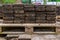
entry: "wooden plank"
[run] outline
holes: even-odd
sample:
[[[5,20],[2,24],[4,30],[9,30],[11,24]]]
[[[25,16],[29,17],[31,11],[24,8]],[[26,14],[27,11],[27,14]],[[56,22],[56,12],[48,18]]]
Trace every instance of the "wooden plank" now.
[[[25,28],[25,32],[29,34],[32,34],[33,32],[33,27],[31,26],[29,26]]]
[[[0,33],[2,33],[2,27],[0,27]]]
[[[56,27],[56,33],[59,34],[60,34],[60,27]]]
[[[39,24],[41,23],[37,24],[33,23],[34,24],[30,23],[32,24],[28,23],[23,24],[25,23],[21,24],[0,24],[0,26],[5,26],[3,27],[8,26],[56,26],[56,24],[55,23],[51,24],[45,24],[47,23],[43,24]]]
[[[56,27],[60,27],[60,22],[56,21]]]
[[[8,34],[18,34],[16,35],[20,34],[23,34],[25,32],[3,32],[1,33]]]
[[[33,32],[36,34],[55,34],[57,32]]]
[[[59,18],[60,20],[60,16],[56,16],[56,20],[57,19]]]

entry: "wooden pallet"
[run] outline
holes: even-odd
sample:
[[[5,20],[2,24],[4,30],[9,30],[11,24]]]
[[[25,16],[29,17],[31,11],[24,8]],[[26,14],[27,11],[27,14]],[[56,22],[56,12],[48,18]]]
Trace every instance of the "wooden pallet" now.
[[[56,19],[60,19],[60,16],[56,16]]]
[[[56,28],[59,29],[57,28],[58,26],[56,26],[57,24],[56,22],[53,23],[42,23],[40,21],[42,21],[42,20],[40,20],[41,19],[43,18],[44,19],[45,16],[47,16],[46,19],[48,19],[46,20],[47,22],[49,22],[49,21],[47,21],[47,20],[50,20],[50,16],[51,18],[56,18],[56,6],[55,5],[53,6],[51,5],[49,6],[49,5],[39,5],[39,6],[36,6],[36,5],[8,5],[7,7],[9,8],[5,8],[6,10],[5,11],[3,11],[3,13],[13,13],[14,12],[14,15],[15,17],[19,17],[22,16],[22,17],[25,16],[26,18],[25,18],[25,21],[26,23],[19,23],[19,21],[17,20],[17,18],[14,19],[14,21],[15,23],[14,24],[12,23],[12,24],[4,24],[4,23],[0,24],[1,28],[0,30],[1,30],[0,32],[2,33],[5,33],[5,34],[14,34],[15,33],[15,34],[22,34],[23,33],[23,34],[26,33],[26,34],[36,34],[37,33],[37,34],[40,34],[41,33],[42,34],[42,33],[56,33],[56,31],[55,32],[43,32],[43,31],[42,32],[34,32],[34,29],[33,29],[34,27],[46,27],[47,28],[47,27],[56,27]],[[2,27],[5,27],[6,28],[6,27],[10,27],[11,28],[12,27],[12,28],[16,28],[16,27],[22,27],[22,26],[25,28],[25,32],[14,32],[14,29],[12,33],[11,32],[4,32],[2,30],[3,30]],[[36,21],[37,23],[32,23],[32,20],[30,24],[30,21],[29,21],[31,16],[32,15],[33,17],[36,17],[36,19],[37,21]],[[58,29],[57,32],[60,32]],[[28,8],[26,10],[24,8]],[[29,11],[25,11],[29,9]],[[6,12],[7,10],[9,10],[8,12]],[[23,14],[19,16],[19,14]],[[18,8],[21,7],[22,9]],[[30,14],[30,13],[33,13],[33,14]],[[36,13],[38,13],[36,16]],[[5,17],[6,19],[9,19]],[[31,18],[31,20],[34,18]],[[14,7],[12,8],[12,6]],[[12,9],[10,9],[11,7]],[[42,17],[43,15],[44,17]],[[38,21],[37,19],[39,19]],[[33,11],[30,11],[33,10]],[[56,20],[53,20],[56,21]],[[10,6],[10,8],[9,7]],[[4,9],[4,7],[3,8]],[[43,9],[43,8],[45,8]],[[12,9],[14,9],[12,10]],[[20,10],[22,10],[20,11]],[[38,15],[38,14],[40,14]],[[39,17],[41,17],[39,18]],[[18,18],[18,19],[20,19]],[[29,20],[28,19],[29,18]],[[18,22],[16,23],[16,22]],[[5,7],[6,7],[6,6]],[[49,9],[50,8],[50,9]],[[24,9],[24,10],[23,9]],[[24,13],[25,13],[25,14]],[[24,15],[23,15],[24,14]],[[29,17],[30,16],[30,17]],[[4,18],[4,17],[3,18]],[[44,21],[44,20],[43,20]],[[38,22],[39,22],[39,23]],[[8,31],[8,30],[7,30]]]

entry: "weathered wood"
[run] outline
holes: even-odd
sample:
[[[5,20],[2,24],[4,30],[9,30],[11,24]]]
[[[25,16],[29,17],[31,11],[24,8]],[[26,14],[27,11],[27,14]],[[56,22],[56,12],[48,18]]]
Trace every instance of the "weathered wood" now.
[[[57,33],[60,33],[60,27],[57,27],[56,30]]]

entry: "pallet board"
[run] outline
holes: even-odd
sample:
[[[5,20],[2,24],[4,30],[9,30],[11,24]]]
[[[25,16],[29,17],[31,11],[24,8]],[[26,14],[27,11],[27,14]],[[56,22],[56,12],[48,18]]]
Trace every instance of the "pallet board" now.
[[[14,4],[14,5],[3,5],[3,7],[2,7],[2,14],[3,14],[3,17],[0,18],[3,20],[2,24],[0,24],[1,27],[3,27],[3,28],[7,26],[9,28],[11,27],[12,30],[12,26],[13,28],[16,28],[17,26],[25,26],[24,28],[25,28],[25,32],[29,34],[29,33],[33,33],[34,32],[35,33],[33,30],[33,28],[34,26],[40,26],[41,27],[41,26],[46,26],[47,29],[44,29],[44,27],[43,28],[42,30],[46,30],[50,28],[48,26],[51,26],[51,27],[57,27],[56,25],[58,24],[55,22],[60,19],[60,17],[58,15],[56,15],[58,13],[58,11],[59,10],[58,7],[56,7],[55,5],[30,5],[30,4],[27,5],[27,4],[26,5],[23,5],[23,4]],[[49,31],[51,30],[51,32],[50,33],[55,33],[56,32],[55,30],[57,29],[54,29],[55,32],[52,32],[52,30],[53,28],[50,29]],[[9,33],[5,32],[5,29],[3,33],[6,33],[8,34],[12,32],[8,32]],[[16,35],[17,33],[22,33],[22,32],[16,32]],[[36,32],[36,33],[40,33],[40,32]],[[15,33],[14,31],[12,33]],[[44,33],[44,32],[41,32],[41,33]],[[46,32],[46,33],[49,33],[49,32]],[[29,27],[31,27],[30,29]],[[17,27],[20,28],[20,27]],[[6,30],[9,31],[9,30]],[[9,26],[11,26],[9,27]],[[26,26],[28,26],[26,27]],[[1,29],[2,30],[2,29]],[[15,29],[14,29],[15,30]],[[17,30],[17,29],[16,29]],[[24,30],[24,29],[23,30]],[[40,30],[40,29],[39,29]]]

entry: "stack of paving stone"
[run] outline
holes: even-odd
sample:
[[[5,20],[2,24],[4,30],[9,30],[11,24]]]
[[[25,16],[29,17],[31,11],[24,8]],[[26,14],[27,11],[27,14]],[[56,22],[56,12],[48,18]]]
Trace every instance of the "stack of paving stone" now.
[[[60,17],[57,16],[60,16],[60,6],[57,6],[56,8],[57,18],[57,22],[60,22]]]
[[[44,5],[35,5],[35,9],[36,15],[36,23],[46,23],[46,19],[45,21],[46,18],[45,7]]]
[[[13,23],[14,16],[12,15],[14,15],[13,12],[13,6],[11,5],[3,5],[2,7],[3,19],[3,23]]]
[[[26,5],[20,4],[16,4],[12,5],[3,5],[3,17],[4,23],[55,23],[56,21],[56,6],[54,5],[32,5],[28,4]]]
[[[24,23],[25,16],[24,9],[23,5],[19,4],[15,4],[14,6],[13,4],[14,14],[14,23]]]
[[[46,14],[47,18],[45,19],[47,19],[47,23],[55,23],[56,21],[56,6],[52,5],[47,5],[46,8],[45,12],[46,10]]]
[[[0,6],[0,23],[3,23],[3,17],[2,10],[2,6]]]
[[[55,18],[56,20],[55,16],[56,18],[56,6],[48,5],[39,5],[37,6],[38,5],[35,6],[36,12],[35,10],[36,14],[36,23],[55,23]]]
[[[4,19],[1,17],[3,17],[2,10],[2,6],[0,6],[0,19]]]
[[[24,9],[25,15],[25,23],[35,23],[35,10],[34,5],[24,5]]]
[[[57,12],[56,10],[58,16],[59,14],[60,16],[60,6],[57,6],[56,8]]]

